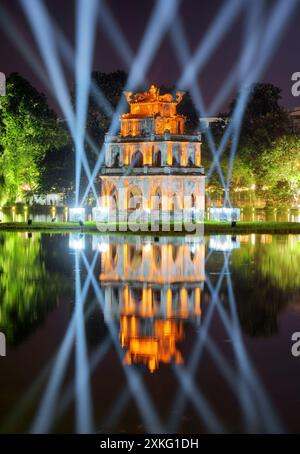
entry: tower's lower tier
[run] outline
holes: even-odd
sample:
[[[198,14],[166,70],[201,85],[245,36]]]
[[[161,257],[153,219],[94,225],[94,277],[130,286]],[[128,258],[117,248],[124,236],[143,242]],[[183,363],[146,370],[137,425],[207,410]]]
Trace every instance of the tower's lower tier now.
[[[132,175],[128,176],[102,175],[100,179],[101,181],[101,190],[98,214],[98,220],[128,220],[128,216],[138,212],[139,216],[146,217],[150,214],[157,213],[160,219],[170,219],[179,220],[184,218],[197,219],[203,218],[205,207],[205,175],[142,175],[136,176]]]

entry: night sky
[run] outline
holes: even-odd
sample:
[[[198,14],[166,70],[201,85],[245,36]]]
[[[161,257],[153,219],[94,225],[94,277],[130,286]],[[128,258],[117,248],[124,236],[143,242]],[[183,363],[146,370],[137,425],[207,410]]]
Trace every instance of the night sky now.
[[[282,103],[288,110],[300,105],[300,99],[292,96],[291,91],[291,76],[293,72],[300,71],[300,29],[299,25],[300,13],[300,1],[298,8],[291,17],[272,60],[260,81],[272,83],[282,88]],[[245,19],[245,14],[241,12],[197,78],[203,93],[205,102],[209,104],[233,65],[238,59],[243,41],[243,27]],[[151,0],[105,0],[125,36],[134,54],[138,48],[155,2]],[[221,0],[182,0],[179,10],[179,15],[182,21],[190,49],[192,54],[203,38],[221,6],[225,3]],[[26,60],[4,32],[0,29],[0,71],[7,75],[12,72],[18,72],[25,77],[35,86],[48,96],[50,104],[59,112],[56,101],[36,75]],[[170,85],[176,83],[180,76],[181,71],[168,34],[166,34],[154,58],[147,74],[148,79],[151,83]],[[108,72],[118,69],[128,70],[98,22],[93,65],[93,69]],[[75,24],[75,0],[45,0],[48,10],[68,39],[74,46]],[[10,14],[23,38],[38,55],[38,50],[36,46],[29,27],[18,0],[0,0],[0,7]],[[65,72],[70,89],[73,85],[73,75],[65,67]],[[268,10],[276,4],[275,0],[270,0],[265,7],[267,17]],[[220,110],[226,110],[226,102]],[[233,97],[235,93],[233,90],[229,98]]]

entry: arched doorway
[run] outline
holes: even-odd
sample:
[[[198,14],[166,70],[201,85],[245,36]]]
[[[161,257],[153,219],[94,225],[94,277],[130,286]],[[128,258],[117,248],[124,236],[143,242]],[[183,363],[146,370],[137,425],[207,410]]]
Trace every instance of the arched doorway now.
[[[117,154],[114,157],[114,159],[112,165],[113,168],[118,168],[120,165],[120,157],[119,153],[115,153]]]
[[[118,208],[118,193],[117,188],[113,185],[112,185],[109,190],[108,193],[108,206],[110,210],[117,210]]]
[[[195,165],[194,161],[192,156],[190,155],[188,158],[188,167],[194,167]]]
[[[196,207],[196,197],[194,193],[192,193],[191,196],[191,207],[194,208]]]
[[[143,167],[143,154],[139,150],[135,152],[132,157],[132,162],[131,160],[132,167]]]
[[[162,209],[162,197],[161,188],[159,187],[157,187],[153,193],[153,198],[151,202],[153,203],[151,205],[153,210],[157,210],[161,211]]]
[[[159,150],[155,152],[154,151],[153,158],[153,166],[156,167],[160,167],[161,165],[161,151]]]
[[[180,200],[179,196],[175,193],[171,196],[170,205],[170,211],[174,212],[176,210],[180,210]]]
[[[130,186],[127,192],[127,210],[134,210],[141,209],[143,205],[143,199],[141,190],[136,186],[132,185],[134,186]]]
[[[180,165],[180,163],[177,155],[174,153],[172,157],[172,166],[175,167],[179,167]]]

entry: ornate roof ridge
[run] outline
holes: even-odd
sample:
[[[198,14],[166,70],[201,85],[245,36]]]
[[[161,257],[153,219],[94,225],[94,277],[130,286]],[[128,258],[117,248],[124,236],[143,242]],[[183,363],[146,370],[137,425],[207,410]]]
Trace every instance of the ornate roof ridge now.
[[[167,93],[163,95],[160,94],[160,89],[154,85],[151,85],[148,92],[140,93],[134,93],[130,91],[124,91],[124,94],[129,104],[135,103],[158,102],[174,103],[179,104],[184,96],[185,92],[181,91],[176,91],[175,100],[172,93]]]

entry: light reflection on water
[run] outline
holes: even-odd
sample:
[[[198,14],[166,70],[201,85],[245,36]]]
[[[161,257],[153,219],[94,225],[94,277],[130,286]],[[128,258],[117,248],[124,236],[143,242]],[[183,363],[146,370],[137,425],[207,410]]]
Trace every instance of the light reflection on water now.
[[[7,357],[1,360],[0,391],[0,427],[1,431],[68,432],[120,432],[259,432],[300,431],[296,415],[300,405],[295,396],[300,371],[297,360],[290,355],[291,333],[300,329],[300,237],[295,235],[278,236],[260,235],[193,237],[152,237],[66,234],[58,235],[15,233],[0,233],[0,330],[7,335]],[[33,358],[24,370],[24,357]],[[282,366],[277,374],[278,360]]]

